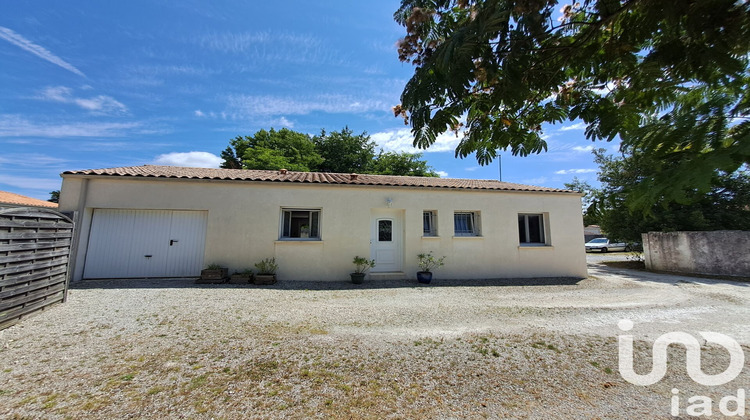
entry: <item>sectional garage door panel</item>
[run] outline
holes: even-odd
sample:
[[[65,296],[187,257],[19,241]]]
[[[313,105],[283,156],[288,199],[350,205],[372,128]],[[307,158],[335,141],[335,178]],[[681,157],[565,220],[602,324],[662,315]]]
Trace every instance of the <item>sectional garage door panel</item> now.
[[[131,278],[154,277],[186,277],[199,275],[203,261],[207,213],[202,211],[140,210],[96,209],[93,216],[84,270],[84,278]]]

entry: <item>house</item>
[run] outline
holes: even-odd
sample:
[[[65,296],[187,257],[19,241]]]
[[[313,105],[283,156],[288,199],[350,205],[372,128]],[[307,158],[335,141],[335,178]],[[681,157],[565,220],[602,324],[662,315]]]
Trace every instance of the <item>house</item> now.
[[[454,179],[352,174],[193,168],[145,165],[141,166],[64,172],[59,210],[77,212],[77,250],[73,279],[197,276],[204,265],[217,263],[236,271],[251,267],[263,258],[276,257],[279,280],[345,280],[353,269],[353,256],[369,256],[377,261],[369,276],[373,279],[415,279],[418,254],[431,251],[437,256],[447,256],[445,265],[436,274],[436,278],[467,279],[513,277],[586,277],[580,194],[571,191],[486,180]]]
[[[590,225],[584,227],[584,240],[586,243],[594,239],[599,238],[605,237],[601,230],[600,226],[596,225]]]
[[[4,208],[25,207],[40,207],[54,209],[58,209],[58,204],[51,202],[37,199],[5,191],[0,191],[0,209]]]

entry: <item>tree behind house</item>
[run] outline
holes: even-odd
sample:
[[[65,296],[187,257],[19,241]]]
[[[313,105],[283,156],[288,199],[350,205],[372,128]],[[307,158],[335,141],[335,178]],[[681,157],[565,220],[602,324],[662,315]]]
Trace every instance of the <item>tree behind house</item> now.
[[[599,176],[602,186],[600,190],[590,188],[594,203],[586,210],[595,212],[602,230],[611,238],[633,241],[641,241],[641,233],[652,231],[668,232],[673,231],[739,230],[750,230],[750,174],[744,169],[731,174],[715,171],[710,181],[710,190],[704,193],[696,189],[687,189],[681,192],[685,200],[679,203],[665,199],[660,200],[644,210],[634,209],[629,201],[634,199],[632,194],[654,177],[656,172],[664,168],[660,166],[669,164],[637,152],[626,154],[620,157],[606,155],[603,149],[594,150],[595,160],[599,166]]]
[[[231,140],[229,145],[220,155],[224,159],[221,168],[277,170],[282,168],[294,171],[376,174],[420,176],[439,176],[425,161],[421,160],[422,154],[387,152],[381,151],[376,156],[375,151],[376,145],[365,132],[356,135],[346,126],[342,131],[328,133],[322,130],[320,135],[312,137],[305,134],[286,129],[278,130],[261,130],[251,136],[239,136]]]

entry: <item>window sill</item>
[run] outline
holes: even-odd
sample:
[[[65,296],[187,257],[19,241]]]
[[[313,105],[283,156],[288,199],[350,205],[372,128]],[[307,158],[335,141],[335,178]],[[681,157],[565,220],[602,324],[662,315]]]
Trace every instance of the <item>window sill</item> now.
[[[517,247],[520,249],[551,249],[555,248],[551,245],[543,244],[521,244]]]
[[[318,239],[280,239],[275,241],[276,244],[322,244],[323,242],[322,240]]]
[[[451,238],[456,239],[482,239],[485,237],[481,236],[469,236],[457,235],[459,236],[454,236]]]
[[[432,239],[440,239],[440,236],[424,236],[424,235],[420,238],[429,240]]]

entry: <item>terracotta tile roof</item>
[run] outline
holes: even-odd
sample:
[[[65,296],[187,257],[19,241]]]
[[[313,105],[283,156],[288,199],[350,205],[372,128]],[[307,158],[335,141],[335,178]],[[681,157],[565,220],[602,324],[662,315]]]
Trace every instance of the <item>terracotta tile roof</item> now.
[[[558,192],[575,193],[570,190],[525,185],[489,180],[443,178],[358,174],[333,173],[253,170],[198,168],[167,166],[143,165],[143,166],[67,171],[61,175],[109,176],[116,177],[200,179],[241,181],[256,181],[329,184],[364,185],[439,188],[496,190],[513,191]]]
[[[57,208],[59,204],[24,196],[22,195],[4,191],[0,191],[0,207],[4,204],[10,204],[16,206],[31,206],[53,208]]]

